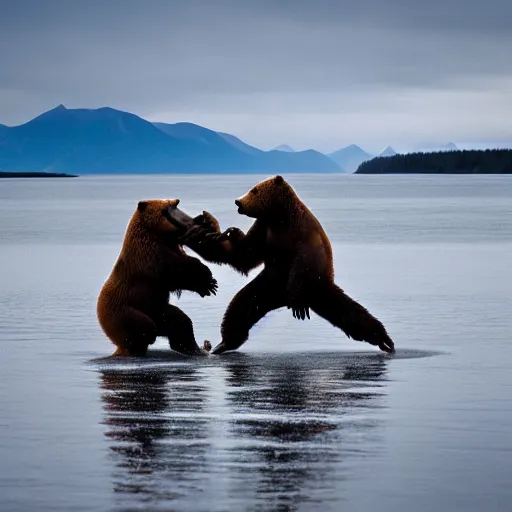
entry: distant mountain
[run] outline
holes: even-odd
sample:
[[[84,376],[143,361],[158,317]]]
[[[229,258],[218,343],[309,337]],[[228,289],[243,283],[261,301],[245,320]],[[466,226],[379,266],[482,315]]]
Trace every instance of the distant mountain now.
[[[388,146],[377,156],[382,157],[388,157],[393,156],[397,154],[395,150],[390,146]]]
[[[261,153],[261,150],[254,147],[244,142],[236,136],[229,134],[221,132],[216,132],[230,144],[239,150],[250,154],[254,154]]]
[[[161,131],[174,138],[184,141],[199,141],[209,146],[216,146],[218,145],[222,147],[232,149],[232,145],[228,143],[225,139],[216,132],[195,124],[186,122],[181,122],[172,124],[156,122],[152,124],[161,130]]]
[[[295,152],[295,150],[291,147],[289,145],[283,144],[274,148],[275,151],[290,152]]]
[[[457,151],[460,149],[452,142],[449,143],[444,145],[435,145],[423,147],[422,148],[418,150],[418,152],[427,153],[442,152],[453,151]]]
[[[356,170],[357,174],[389,174],[393,173],[416,174],[512,174],[512,149],[496,150],[460,150],[424,153],[422,152],[406,154],[400,154],[390,157],[378,157],[364,163]]]
[[[183,147],[149,123],[133,115],[108,108],[93,110],[78,109],[70,110],[61,105],[20,126],[8,128],[0,148],[0,170],[13,171],[37,171],[79,173],[154,172],[166,162],[162,155],[171,155],[175,158],[183,158],[185,151],[193,149]]]
[[[0,171],[38,171],[79,174],[98,173],[110,174],[117,173],[247,173],[340,172],[339,168],[327,157],[314,151],[289,154],[275,151],[265,152],[247,145],[235,137],[221,134],[191,123],[153,124],[135,115],[106,107],[92,110],[84,109],[68,109],[61,105],[20,126],[0,128]]]
[[[356,145],[350,145],[327,155],[329,157],[341,167],[346,172],[354,172],[362,162],[373,159],[374,156],[366,152]]]
[[[263,172],[267,169],[273,169],[277,172],[316,172],[311,170],[318,166],[321,159],[325,172],[340,172],[340,168],[326,163],[329,159],[317,151],[312,150],[297,152],[285,155],[276,150],[264,151],[249,145],[232,135],[215,131],[190,123],[177,123],[173,124],[159,123],[154,123],[160,130],[176,139],[191,141],[200,141],[215,149],[217,157],[224,156],[234,160],[242,158],[239,164],[240,168],[246,167],[257,172]],[[248,159],[249,154],[252,158]]]

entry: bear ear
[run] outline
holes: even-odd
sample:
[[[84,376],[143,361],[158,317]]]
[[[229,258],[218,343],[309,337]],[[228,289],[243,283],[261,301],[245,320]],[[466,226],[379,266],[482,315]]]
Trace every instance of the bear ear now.
[[[138,206],[138,211],[143,212],[145,211],[148,205],[148,202],[146,201],[139,201]]]
[[[277,175],[274,179],[274,182],[279,185],[285,182],[284,181],[284,180],[282,176],[281,175]]]

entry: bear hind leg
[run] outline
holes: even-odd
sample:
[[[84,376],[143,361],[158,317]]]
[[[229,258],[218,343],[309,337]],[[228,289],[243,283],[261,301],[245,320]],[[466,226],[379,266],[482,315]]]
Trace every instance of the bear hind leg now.
[[[284,307],[286,303],[285,285],[270,279],[263,270],[257,277],[238,292],[231,301],[224,315],[221,327],[222,342],[213,349],[212,354],[219,354],[237,349],[247,341],[250,329],[270,311]]]
[[[311,297],[311,308],[314,312],[328,321],[333,325],[343,331],[348,337],[358,341],[363,341],[379,347],[383,351],[391,353],[395,351],[394,344],[382,323],[367,311],[364,307],[344,293],[335,283],[330,284],[314,290]]]
[[[155,323],[146,315],[140,311],[130,307],[120,319],[123,328],[117,332],[111,338],[117,349],[113,356],[124,356],[141,357],[146,355],[148,346],[154,343],[157,335],[157,331]]]
[[[202,350],[197,344],[195,339],[192,319],[179,308],[169,303],[160,313],[156,315],[155,319],[157,323],[157,332],[159,336],[164,336],[168,338],[170,347],[172,350],[185,355],[206,355],[206,352]]]

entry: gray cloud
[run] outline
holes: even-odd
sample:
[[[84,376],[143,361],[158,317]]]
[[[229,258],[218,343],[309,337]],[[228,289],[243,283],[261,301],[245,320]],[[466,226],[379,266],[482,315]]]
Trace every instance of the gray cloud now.
[[[475,0],[413,1],[400,0],[232,1],[225,0],[149,1],[116,1],[102,2],[3,0],[0,10],[0,122],[15,125],[58,103],[88,107],[107,105],[129,110],[149,119],[166,121],[189,120],[241,135],[252,143],[268,147],[283,142],[303,148],[333,149],[353,141],[374,150],[389,143],[399,147],[452,140],[474,142],[485,140],[512,141],[511,115],[512,51],[512,3],[507,0],[489,0],[483,5]]]

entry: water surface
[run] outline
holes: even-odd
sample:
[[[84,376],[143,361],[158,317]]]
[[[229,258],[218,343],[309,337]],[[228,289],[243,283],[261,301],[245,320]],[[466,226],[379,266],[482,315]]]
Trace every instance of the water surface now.
[[[350,176],[292,176],[289,180],[323,224],[333,244],[337,283],[383,321],[397,345],[397,355],[389,357],[370,346],[349,340],[317,316],[300,323],[286,309],[271,314],[254,328],[248,341],[238,353],[192,361],[170,352],[161,338],[146,359],[96,361],[113,350],[96,322],[96,297],[119,252],[127,223],[138,199],[177,196],[192,215],[206,208],[218,216],[223,226],[249,227],[250,220],[237,215],[233,201],[261,177],[251,176],[211,176],[90,177],[67,180],[1,180],[0,186],[0,511],[254,510],[393,511],[509,511],[512,507],[512,378],[510,370],[512,319],[512,179],[508,176]],[[198,340],[218,341],[219,324],[228,301],[247,280],[226,267],[210,265],[220,284],[218,297],[202,299],[186,292],[177,303],[192,317]]]

